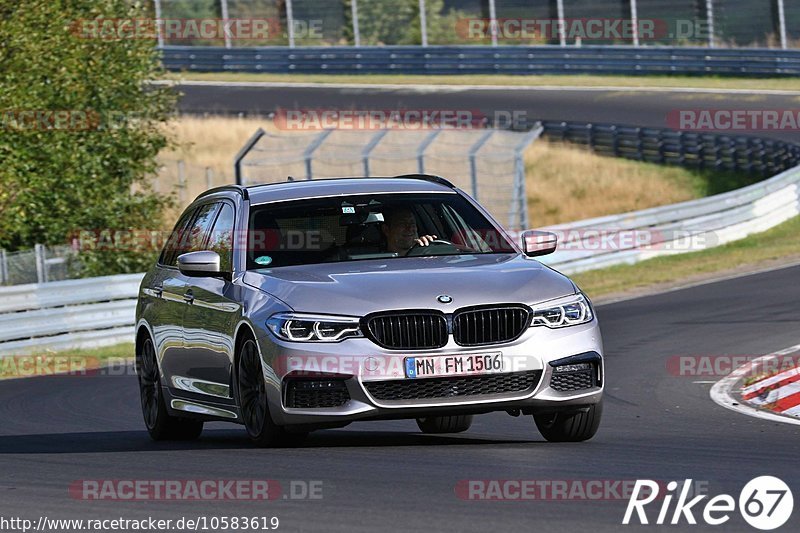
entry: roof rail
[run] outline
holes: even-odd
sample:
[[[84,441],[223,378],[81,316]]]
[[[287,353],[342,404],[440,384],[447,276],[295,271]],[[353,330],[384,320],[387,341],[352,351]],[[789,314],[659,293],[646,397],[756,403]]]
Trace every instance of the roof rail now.
[[[249,194],[247,188],[243,186],[239,185],[223,185],[225,186],[216,187],[208,190],[204,192],[197,196],[196,200],[207,196],[215,193],[224,192],[236,192],[242,195],[244,200],[249,200]]]
[[[274,186],[275,185],[285,185],[288,183],[308,183],[311,181],[330,181],[346,179],[417,179],[435,183],[454,189],[457,187],[448,180],[438,175],[420,174],[410,174],[391,176],[378,176],[360,177],[356,176],[332,178],[323,178],[312,180],[298,179],[292,176],[288,176],[286,181],[250,185],[249,188]],[[237,188],[241,187],[246,195],[248,190],[243,186],[230,185],[208,191],[203,194],[209,194],[220,189],[229,188]]]
[[[442,177],[437,175],[423,174],[416,173],[412,174],[399,175],[392,177],[399,179],[418,179],[436,183],[443,185],[447,187],[455,189],[455,185],[448,180]]]

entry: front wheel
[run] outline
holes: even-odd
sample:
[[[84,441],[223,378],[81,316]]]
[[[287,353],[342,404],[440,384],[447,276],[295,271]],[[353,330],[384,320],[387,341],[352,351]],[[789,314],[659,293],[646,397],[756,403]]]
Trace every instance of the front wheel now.
[[[143,343],[140,351],[137,355],[136,365],[140,391],[141,406],[146,427],[151,438],[156,441],[167,440],[193,440],[199,437],[203,429],[203,421],[175,417],[168,414],[160,381],[160,374],[152,340],[148,338]]]
[[[281,427],[274,423],[269,413],[266,388],[260,357],[254,340],[248,339],[241,346],[238,360],[237,385],[237,392],[241,417],[251,441],[262,447],[299,444],[307,435],[303,433],[288,433]]]
[[[595,435],[598,429],[602,415],[602,401],[578,411],[550,413],[532,416],[540,432],[545,439],[552,442],[578,442],[590,439]]]
[[[421,418],[416,419],[417,425],[423,433],[429,434],[458,433],[466,431],[469,429],[473,420],[473,415],[457,415],[453,416],[444,416]]]

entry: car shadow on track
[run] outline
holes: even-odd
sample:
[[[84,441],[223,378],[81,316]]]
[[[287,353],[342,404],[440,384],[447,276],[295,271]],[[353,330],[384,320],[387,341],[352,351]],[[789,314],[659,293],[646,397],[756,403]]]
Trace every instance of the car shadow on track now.
[[[197,441],[153,442],[145,431],[122,431],[63,433],[0,436],[0,454],[54,454],[140,452],[181,450],[246,449],[254,448],[242,431],[222,430],[206,430]],[[324,448],[433,446],[454,445],[494,445],[545,443],[541,441],[522,439],[496,439],[471,437],[467,435],[429,435],[401,432],[376,432],[333,430],[322,430],[311,434],[303,443],[283,449]]]

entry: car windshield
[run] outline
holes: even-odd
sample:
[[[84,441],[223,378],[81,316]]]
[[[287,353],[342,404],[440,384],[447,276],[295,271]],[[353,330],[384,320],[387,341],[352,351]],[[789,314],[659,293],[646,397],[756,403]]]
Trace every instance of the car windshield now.
[[[455,193],[378,194],[321,198],[252,206],[248,231],[248,269],[256,269],[321,263],[441,255],[512,253],[516,251],[505,236],[477,209],[464,198]]]

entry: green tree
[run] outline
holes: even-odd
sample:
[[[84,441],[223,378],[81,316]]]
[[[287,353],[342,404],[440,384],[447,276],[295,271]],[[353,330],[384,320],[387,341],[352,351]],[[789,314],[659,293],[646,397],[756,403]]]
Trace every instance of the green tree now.
[[[359,29],[363,45],[421,45],[421,34],[419,0],[358,0]],[[465,41],[458,35],[457,26],[459,19],[468,18],[464,12],[453,9],[445,10],[444,0],[426,0],[426,16],[428,40],[430,44],[450,44]],[[343,33],[346,41],[350,43],[354,41],[350,8],[350,0],[343,0],[345,7],[345,29]]]
[[[206,19],[211,20],[221,18],[220,5],[220,0],[170,0],[161,2],[161,18],[166,20],[199,19]],[[169,45],[188,46],[224,46],[224,38],[221,37],[209,39],[193,38],[186,38],[170,39],[168,34],[165,37],[165,44]],[[230,18],[234,18],[232,14]]]
[[[154,194],[145,179],[156,170],[156,156],[168,142],[163,125],[173,112],[175,99],[170,89],[145,83],[161,75],[160,59],[151,38],[115,38],[107,32],[103,37],[81,30],[83,22],[100,19],[144,19],[153,13],[127,0],[0,0],[0,169],[0,247],[11,250],[30,248],[36,243],[62,244],[79,231],[163,229],[162,213],[172,200]],[[82,255],[86,275],[138,271],[151,262],[153,253],[130,249],[110,252],[89,251]]]

